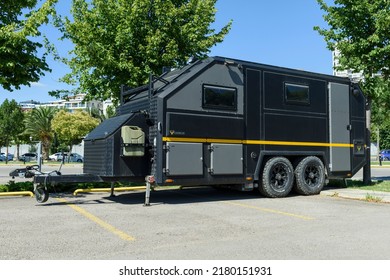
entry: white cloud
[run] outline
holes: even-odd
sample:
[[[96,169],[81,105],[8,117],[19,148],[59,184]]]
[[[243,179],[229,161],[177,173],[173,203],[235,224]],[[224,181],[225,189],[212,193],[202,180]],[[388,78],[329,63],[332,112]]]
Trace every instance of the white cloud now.
[[[40,82],[32,82],[31,85],[33,87],[46,87],[47,85]]]

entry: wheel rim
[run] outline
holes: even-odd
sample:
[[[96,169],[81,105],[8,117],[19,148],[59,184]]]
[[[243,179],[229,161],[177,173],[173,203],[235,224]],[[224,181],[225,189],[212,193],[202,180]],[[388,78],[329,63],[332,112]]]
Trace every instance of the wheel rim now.
[[[279,164],[275,165],[271,172],[270,181],[272,187],[276,190],[280,191],[284,190],[288,181],[288,169],[286,165],[282,164]]]
[[[320,171],[318,167],[314,165],[310,165],[306,167],[304,174],[304,179],[305,183],[309,186],[316,186],[320,180],[321,176],[321,175]]]
[[[48,193],[45,189],[41,188],[37,188],[34,192],[36,197],[36,200],[41,203],[46,202],[48,198]]]
[[[38,189],[35,191],[36,199],[39,201],[43,200],[44,195],[44,191],[42,189]]]
[[[36,190],[36,193],[37,199],[41,199],[39,200],[43,199],[43,198],[45,195],[45,193],[43,189],[39,188]]]

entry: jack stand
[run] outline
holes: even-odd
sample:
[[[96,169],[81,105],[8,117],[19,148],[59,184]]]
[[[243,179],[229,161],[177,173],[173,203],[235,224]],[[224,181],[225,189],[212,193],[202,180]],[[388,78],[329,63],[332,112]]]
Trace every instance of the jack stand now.
[[[146,186],[145,201],[144,206],[150,206],[150,192],[152,187],[153,186],[151,185],[155,183],[155,179],[153,175],[148,175],[150,176],[146,176],[145,180],[146,182]]]
[[[115,196],[114,193],[114,187],[115,183],[113,182],[111,182],[111,190],[110,197],[114,197]]]

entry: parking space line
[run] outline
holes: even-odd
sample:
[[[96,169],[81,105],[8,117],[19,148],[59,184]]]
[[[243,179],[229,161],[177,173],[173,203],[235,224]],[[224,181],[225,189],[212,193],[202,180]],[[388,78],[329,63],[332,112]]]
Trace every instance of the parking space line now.
[[[288,216],[305,220],[314,220],[315,218],[307,216],[300,215],[292,213],[266,208],[250,205],[241,203],[224,201],[221,203],[248,208],[258,210],[263,212],[267,212],[281,215]]]
[[[118,229],[99,218],[90,213],[84,209],[80,207],[73,204],[67,200],[62,198],[55,198],[59,201],[64,203],[71,208],[90,220],[94,222],[103,228],[112,233],[127,241],[135,241],[135,238]]]
[[[305,220],[315,220],[315,218],[313,217],[296,214],[277,210],[255,206],[247,204],[240,203],[228,201],[220,201],[219,203],[227,204],[246,208],[258,210],[264,212],[272,213],[281,215],[288,216]],[[192,194],[188,194],[183,192],[179,192],[179,194],[187,196],[198,197],[198,198],[203,196],[201,196]]]

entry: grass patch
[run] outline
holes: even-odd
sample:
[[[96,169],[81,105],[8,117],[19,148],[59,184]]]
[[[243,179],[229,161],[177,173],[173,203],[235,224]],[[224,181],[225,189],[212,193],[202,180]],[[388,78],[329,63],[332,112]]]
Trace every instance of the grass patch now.
[[[354,180],[348,179],[346,180],[331,180],[328,185],[328,186],[333,187],[345,187],[349,188],[356,189],[371,191],[390,192],[390,181],[380,181],[382,180],[376,181],[372,181],[372,185],[366,185],[360,180]]]
[[[390,192],[390,181],[372,181],[372,184],[370,185],[364,185],[362,181],[348,180],[347,181],[347,187],[350,188],[365,190],[376,191],[386,192]]]
[[[382,202],[383,199],[380,197],[374,196],[370,194],[366,194],[365,200],[369,202],[375,202],[377,203]]]
[[[379,163],[379,161],[371,161],[371,166],[377,166],[381,165]],[[382,166],[390,166],[390,161],[382,161]]]
[[[33,191],[33,183],[31,182],[20,182],[16,183],[13,181],[9,181],[8,183],[4,185],[0,185],[0,192],[9,192],[26,191]]]

